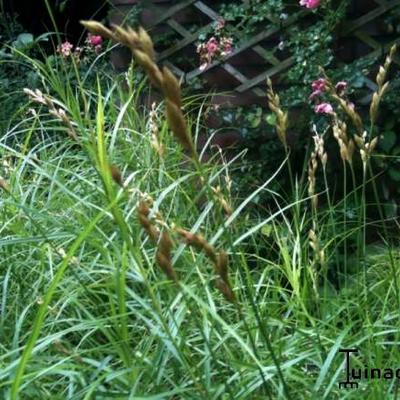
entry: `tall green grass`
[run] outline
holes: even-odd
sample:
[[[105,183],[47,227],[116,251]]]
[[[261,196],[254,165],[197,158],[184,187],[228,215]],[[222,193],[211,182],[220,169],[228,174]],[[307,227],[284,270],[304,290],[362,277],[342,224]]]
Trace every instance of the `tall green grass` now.
[[[335,219],[344,203],[310,210],[310,196],[293,174],[293,194],[289,198],[273,192],[277,207],[268,215],[259,213],[252,203],[256,196],[280,178],[289,160],[285,158],[270,179],[245,198],[238,197],[234,188],[242,154],[230,163],[217,156],[209,163],[191,163],[172,136],[162,115],[163,103],[157,108],[158,141],[165,147],[163,157],[153,149],[149,115],[137,100],[149,90],[144,82],[132,84],[133,67],[125,76],[125,90],[113,77],[99,76],[95,87],[85,79],[76,79],[74,85],[64,76],[66,64],[55,70],[45,63],[27,59],[41,75],[44,93],[66,112],[80,140],[72,141],[62,123],[49,113],[46,106],[29,105],[37,109],[3,135],[0,142],[1,174],[10,188],[1,192],[0,257],[0,395],[6,399],[391,399],[397,397],[397,381],[363,380],[359,390],[347,391],[338,389],[338,382],[343,379],[343,358],[338,349],[357,347],[361,352],[352,365],[397,368],[400,364],[398,346],[399,320],[396,288],[398,284],[399,253],[396,247],[362,245],[362,257],[348,255],[346,273],[331,279],[328,268],[336,265],[337,245],[366,228],[365,218],[359,226]],[[178,285],[169,281],[155,261],[156,246],[140,226],[136,208],[143,197],[152,198],[152,214],[158,227],[171,233],[174,241],[172,264],[179,277]],[[238,302],[228,302],[217,289],[215,270],[205,255],[181,242],[173,227],[177,226],[204,237],[212,246],[228,253],[230,282]],[[309,229],[318,222],[318,239],[327,263],[321,265],[310,246]],[[122,174],[123,188],[114,181],[109,167],[114,164]],[[200,132],[201,116],[189,119],[190,132]],[[227,215],[221,198],[231,206],[232,213]],[[336,282],[345,278],[346,284],[335,287]],[[347,197],[363,192],[355,188]],[[214,193],[217,186],[221,188],[219,197]]]

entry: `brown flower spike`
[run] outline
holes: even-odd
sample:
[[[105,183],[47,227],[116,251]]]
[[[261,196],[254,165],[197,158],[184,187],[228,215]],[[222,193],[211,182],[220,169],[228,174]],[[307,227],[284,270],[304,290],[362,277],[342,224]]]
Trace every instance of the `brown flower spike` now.
[[[180,228],[176,228],[176,232],[181,236],[188,245],[204,252],[214,265],[215,272],[218,276],[216,283],[217,288],[227,300],[233,303],[237,301],[229,281],[228,270],[228,259],[226,254],[222,249],[218,254],[214,247],[210,245],[202,235],[192,233]]]
[[[119,43],[129,48],[138,64],[145,70],[152,84],[157,88],[163,92],[166,102],[166,115],[170,128],[176,139],[180,143],[193,159],[198,160],[198,157],[190,134],[189,134],[185,118],[181,109],[181,92],[179,82],[168,68],[164,67],[161,72],[155,61],[155,54],[153,44],[151,38],[143,28],[139,28],[137,32],[131,28],[125,28],[118,26],[113,26],[112,31],[100,23],[95,21],[81,21],[82,25],[93,34],[100,35]]]
[[[156,262],[169,279],[175,282],[178,282],[178,277],[173,267],[171,251],[173,246],[172,239],[167,231],[160,232],[158,228],[153,223],[150,218],[150,211],[148,202],[144,200],[139,202],[138,209],[138,214],[139,222],[152,240],[158,244],[156,254]]]
[[[279,95],[275,93],[273,89],[271,80],[268,77],[267,82],[267,91],[268,103],[269,107],[276,117],[276,128],[278,137],[286,149],[287,147],[287,139],[288,117],[288,113],[283,111],[281,107]]]

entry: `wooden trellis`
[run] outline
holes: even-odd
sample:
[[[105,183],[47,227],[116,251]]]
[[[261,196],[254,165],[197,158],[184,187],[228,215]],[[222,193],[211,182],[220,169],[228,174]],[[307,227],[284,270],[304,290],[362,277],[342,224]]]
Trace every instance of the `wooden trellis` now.
[[[308,18],[309,12],[305,9],[299,12],[294,13],[283,21],[277,21],[270,16],[271,27],[261,31],[249,40],[234,48],[233,52],[224,58],[214,62],[202,71],[197,67],[188,68],[188,64],[183,66],[176,62],[177,57],[184,52],[196,58],[195,50],[199,35],[210,28],[220,17],[213,5],[218,1],[211,2],[192,0],[173,1],[167,0],[144,1],[147,14],[152,17],[147,19],[147,27],[157,32],[157,28],[162,26],[164,30],[172,31],[178,38],[173,45],[158,52],[158,59],[160,63],[165,63],[178,75],[184,80],[188,81],[201,76],[209,80],[213,88],[219,89],[219,82],[230,82],[230,89],[239,96],[247,95],[248,100],[263,99],[265,95],[265,81],[267,77],[277,77],[292,66],[296,62],[293,56],[284,52],[274,54],[267,48],[266,43],[276,47],[279,42],[279,32],[304,18]],[[347,21],[341,29],[339,41],[344,38],[351,38],[351,47],[357,49],[361,44],[364,48],[362,56],[376,56],[386,51],[395,40],[388,40],[386,46],[376,39],[377,31],[385,14],[394,8],[400,6],[400,0],[364,0],[355,2],[356,14],[352,19]],[[194,32],[189,31],[182,19],[185,12],[198,15],[197,20],[204,23]],[[257,57],[259,61],[259,70],[250,74],[246,70],[246,63],[249,56]],[[132,0],[116,0],[115,5],[126,7],[138,2]],[[367,78],[367,85],[372,91],[376,89],[375,83]],[[211,75],[218,70],[217,79]],[[356,50],[353,57],[359,57]],[[239,62],[242,56],[243,62]]]

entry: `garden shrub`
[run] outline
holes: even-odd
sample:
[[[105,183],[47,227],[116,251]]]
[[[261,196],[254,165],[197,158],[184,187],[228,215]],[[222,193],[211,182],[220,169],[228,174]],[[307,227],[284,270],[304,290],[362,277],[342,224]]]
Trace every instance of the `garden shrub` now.
[[[22,107],[25,103],[25,97],[21,91],[21,87],[30,87],[35,88],[38,83],[38,77],[35,71],[26,64],[21,56],[21,52],[27,55],[37,53],[38,43],[40,41],[35,40],[32,34],[24,32],[22,26],[18,24],[15,18],[4,13],[0,15],[0,84],[2,91],[0,95],[0,137],[13,122],[13,117],[23,112]]]
[[[212,6],[221,17],[210,28],[203,30],[198,39],[197,58],[181,60],[189,69],[198,67],[202,69],[215,60],[222,60],[236,48],[267,28],[277,28],[279,40],[272,40],[270,48],[264,47],[271,55],[281,59],[288,54],[293,55],[295,62],[287,71],[280,74],[274,83],[279,89],[282,105],[291,111],[291,123],[289,127],[288,137],[296,170],[300,173],[304,164],[304,156],[312,143],[310,133],[314,123],[323,131],[324,119],[314,112],[313,105],[309,98],[311,94],[311,83],[321,76],[321,67],[334,82],[347,81],[347,93],[362,115],[366,113],[365,102],[360,102],[371,92],[369,87],[375,75],[377,66],[383,55],[386,42],[395,38],[396,22],[399,17],[399,8],[395,7],[385,14],[381,25],[385,35],[382,39],[382,53],[351,60],[340,48],[341,32],[349,16],[354,18],[356,11],[349,0],[333,1],[291,2],[283,0],[270,1],[256,0],[246,2],[236,1],[216,1]],[[248,159],[242,167],[243,187],[256,185],[268,178],[282,154],[273,132],[273,118],[265,103],[228,108],[223,105],[215,111],[210,106],[210,114],[218,117],[222,124],[216,129],[211,129],[211,132],[233,131],[238,132],[243,140],[243,147],[248,149]],[[387,132],[389,128],[380,126],[381,122],[393,119],[393,126],[397,125],[397,120],[394,114],[399,106],[394,90],[398,84],[398,75],[392,77],[392,84],[387,99],[391,98],[391,102],[384,100],[381,115],[385,116],[377,122],[377,128],[382,129]],[[187,93],[193,94],[195,90],[204,92],[207,82],[200,76],[188,82]],[[165,38],[162,34],[156,37],[156,48],[166,49],[166,45],[171,46],[175,38],[169,32]],[[396,180],[386,183],[385,196],[396,186]],[[337,166],[333,164],[328,173],[333,179]],[[289,185],[288,177],[281,176],[281,182],[284,187]],[[296,18],[301,15],[297,22],[286,26],[287,19]],[[381,158],[380,165],[385,169],[389,164]],[[270,197],[259,197],[259,201],[271,201]],[[202,25],[187,27],[193,32]],[[395,168],[390,168],[392,177],[396,179]],[[383,145],[380,149],[385,154],[387,146]],[[394,137],[390,132],[385,137]]]

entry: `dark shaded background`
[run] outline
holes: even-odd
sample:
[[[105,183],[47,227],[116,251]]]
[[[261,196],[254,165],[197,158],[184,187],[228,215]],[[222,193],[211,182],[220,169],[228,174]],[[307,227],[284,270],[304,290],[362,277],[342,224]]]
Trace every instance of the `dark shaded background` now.
[[[94,18],[100,20],[106,17],[108,9],[107,0],[68,0],[63,11],[57,6],[62,2],[55,0],[47,0],[56,21],[58,31],[64,33],[69,40],[75,43],[78,42],[83,30],[78,20]],[[51,31],[55,31],[55,28],[50,17],[45,0],[2,0],[3,6],[1,11],[4,12],[17,15],[19,21],[26,31],[30,32],[36,35]]]

